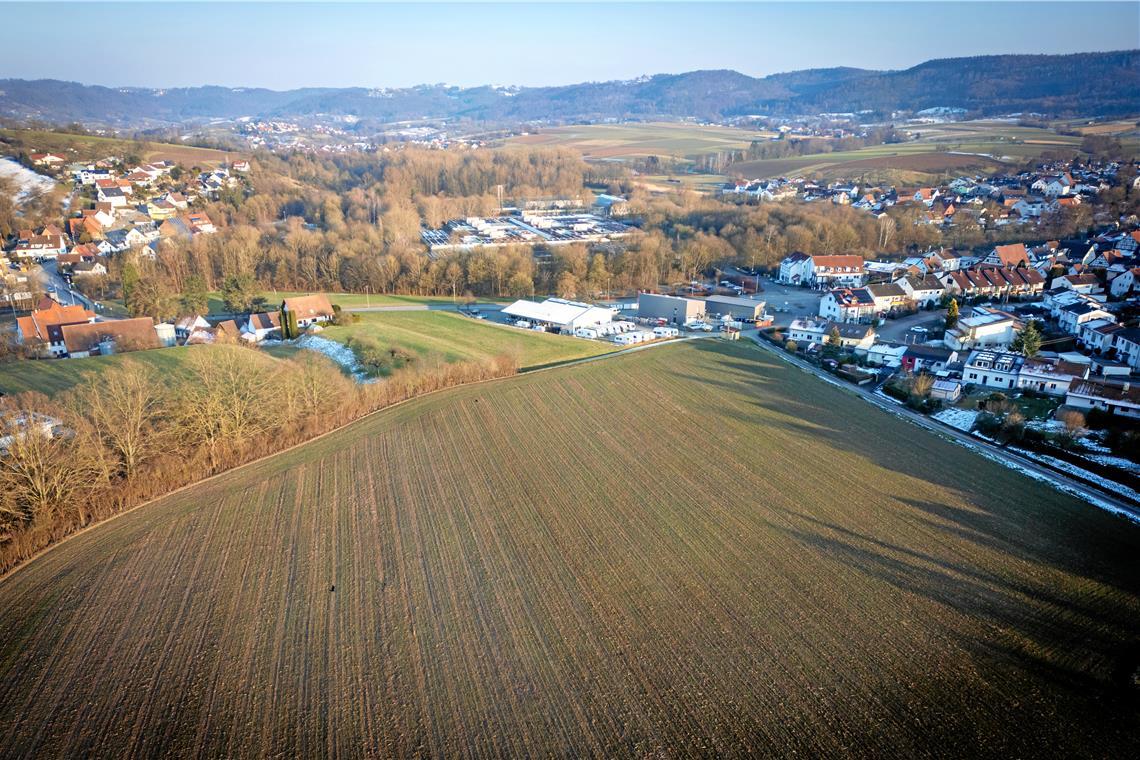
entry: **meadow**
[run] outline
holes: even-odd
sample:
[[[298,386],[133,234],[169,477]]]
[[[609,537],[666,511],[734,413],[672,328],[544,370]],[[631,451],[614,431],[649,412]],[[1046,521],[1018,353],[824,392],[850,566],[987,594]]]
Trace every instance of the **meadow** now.
[[[1135,756],[1140,747],[1135,694],[1124,685],[1137,665],[1135,632],[1140,621],[1140,529],[927,433],[745,345],[697,341],[435,394],[383,411],[322,439],[164,498],[67,540],[0,582],[0,743],[6,756],[758,756]]]
[[[164,374],[181,372],[189,352],[195,350],[193,346],[165,348],[115,355],[62,360],[55,359],[16,361],[0,364],[0,393],[10,395],[28,391],[36,391],[52,396],[67,390],[82,382],[84,373],[100,374],[120,364],[128,356],[139,359]]]
[[[481,321],[449,311],[359,312],[360,322],[351,325],[328,327],[321,333],[322,337],[346,343],[353,336],[373,338],[383,346],[398,346],[423,358],[435,356],[449,362],[469,359],[485,359],[504,353],[513,355],[518,359],[520,369],[525,370],[603,354],[615,349],[609,344],[566,336],[536,332]]]

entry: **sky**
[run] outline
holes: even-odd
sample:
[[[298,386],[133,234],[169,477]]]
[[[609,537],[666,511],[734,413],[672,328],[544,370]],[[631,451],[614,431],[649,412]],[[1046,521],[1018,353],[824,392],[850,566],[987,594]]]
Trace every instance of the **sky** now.
[[[791,70],[845,65],[876,69],[905,68],[933,58],[1005,53],[1060,53],[1140,48],[1140,2],[980,2],[620,3],[245,3],[0,3],[0,16],[8,30],[30,30],[28,34],[6,34],[0,50],[0,78],[50,78],[113,86],[177,87],[209,84],[286,89],[307,86],[399,87],[440,82],[464,86],[487,84],[535,86],[630,78],[648,74],[727,68],[757,76]]]

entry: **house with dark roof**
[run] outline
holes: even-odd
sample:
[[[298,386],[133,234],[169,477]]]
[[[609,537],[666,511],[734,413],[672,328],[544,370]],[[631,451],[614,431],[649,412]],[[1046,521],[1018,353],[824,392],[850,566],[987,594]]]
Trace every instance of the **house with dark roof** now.
[[[1066,393],[1065,404],[1076,409],[1087,411],[1094,409],[1105,411],[1118,416],[1136,419],[1140,419],[1140,387],[1128,381],[1118,383],[1079,378],[1072,381]]]

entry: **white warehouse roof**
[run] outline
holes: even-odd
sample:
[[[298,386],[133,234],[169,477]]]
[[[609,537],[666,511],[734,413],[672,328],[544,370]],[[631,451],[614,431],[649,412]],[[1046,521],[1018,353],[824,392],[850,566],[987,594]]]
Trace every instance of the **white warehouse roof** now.
[[[503,313],[517,318],[566,327],[576,328],[612,322],[613,313],[610,309],[592,306],[588,304],[557,298],[551,298],[539,303],[520,299],[504,309]]]

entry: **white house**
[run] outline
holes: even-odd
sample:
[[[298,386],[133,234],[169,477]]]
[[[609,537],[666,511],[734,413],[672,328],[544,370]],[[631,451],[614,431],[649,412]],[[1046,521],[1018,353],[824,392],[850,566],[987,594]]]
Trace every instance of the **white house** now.
[[[280,332],[280,312],[264,312],[252,314],[242,327],[242,339],[252,343],[260,342]]]
[[[946,291],[945,287],[935,275],[929,274],[921,278],[910,275],[899,278],[895,283],[902,288],[910,300],[921,307],[925,307],[939,303]]]
[[[781,283],[798,285],[808,282],[811,270],[810,265],[811,257],[801,252],[795,252],[784,258],[780,264],[778,279]]]
[[[970,353],[963,367],[963,379],[966,383],[1007,390],[1016,390],[1020,370],[1025,359],[1022,355],[988,350],[977,350]]]
[[[852,287],[862,285],[865,276],[864,261],[860,255],[819,255],[811,257],[809,265],[810,273],[810,281],[813,286],[819,288],[841,285]]]
[[[828,292],[821,300],[818,313],[821,317],[838,322],[855,322],[873,317],[877,310],[875,298],[864,288],[838,288]]]
[[[1098,305],[1085,301],[1081,301],[1062,307],[1059,312],[1057,319],[1059,327],[1068,334],[1076,336],[1082,324],[1096,320],[1106,320],[1115,321],[1115,316]]]
[[[1005,312],[985,307],[975,307],[971,315],[960,319],[957,325],[944,333],[944,342],[947,347],[957,350],[964,350],[976,348],[1005,348],[1011,344],[1022,324],[1017,318]]]

